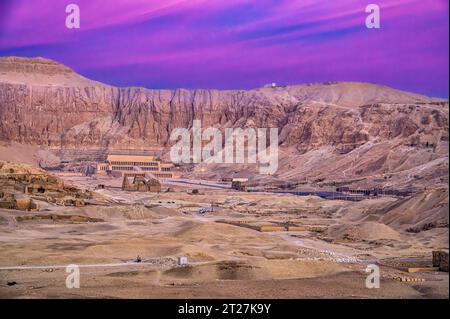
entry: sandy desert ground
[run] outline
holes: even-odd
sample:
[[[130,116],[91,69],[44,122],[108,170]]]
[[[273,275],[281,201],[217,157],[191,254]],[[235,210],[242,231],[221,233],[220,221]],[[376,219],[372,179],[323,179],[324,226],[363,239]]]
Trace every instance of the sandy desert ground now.
[[[433,271],[410,274],[392,266],[411,263],[429,266],[431,262],[431,250],[448,249],[448,227],[438,227],[416,233],[405,231],[406,227],[418,223],[419,213],[409,217],[401,205],[428,212],[446,202],[448,211],[448,190],[443,189],[420,195],[428,197],[424,204],[423,198],[398,199],[386,197],[355,202],[322,199],[318,197],[263,193],[240,192],[203,185],[187,184],[174,181],[163,184],[163,190],[170,188],[170,192],[154,193],[122,192],[118,186],[121,180],[109,178],[70,177],[72,182],[92,190],[101,182],[106,188],[94,191],[115,203],[108,206],[92,205],[81,207],[56,206],[41,201],[39,213],[0,209],[0,297],[9,298],[275,298],[449,298],[449,273]],[[365,288],[367,264],[379,264],[381,268],[381,286],[378,290]],[[67,275],[64,267],[69,264],[80,265],[80,289],[67,289],[65,283]],[[176,259],[186,255],[189,265],[179,266]],[[201,208],[212,208],[213,212],[200,213]],[[259,231],[274,230],[284,227],[290,231]],[[199,194],[190,194],[194,188],[199,190]],[[407,282],[398,281],[398,277],[407,278]],[[420,207],[420,203],[433,207]],[[136,263],[137,255],[142,259]]]

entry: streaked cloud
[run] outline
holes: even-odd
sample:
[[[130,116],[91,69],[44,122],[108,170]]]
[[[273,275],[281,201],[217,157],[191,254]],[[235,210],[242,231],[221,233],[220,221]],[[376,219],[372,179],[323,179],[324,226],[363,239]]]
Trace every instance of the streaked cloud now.
[[[274,81],[287,84],[322,81],[346,80],[374,82],[429,95],[448,97],[448,0],[389,0],[373,1],[381,6],[382,28],[378,30],[365,29],[365,6],[370,2],[359,0],[330,1],[326,0],[160,0],[112,1],[88,0],[70,1],[79,4],[81,11],[81,30],[65,29],[65,2],[56,0],[6,0],[1,6],[0,55],[45,56],[66,64],[90,78],[117,85],[169,88],[179,87],[194,88],[200,87],[217,88],[250,88]]]

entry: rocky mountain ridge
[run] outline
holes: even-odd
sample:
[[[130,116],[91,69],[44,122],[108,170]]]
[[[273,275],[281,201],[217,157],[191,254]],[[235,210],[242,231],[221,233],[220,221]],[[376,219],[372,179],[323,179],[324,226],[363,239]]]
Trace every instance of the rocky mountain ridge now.
[[[287,159],[298,156],[308,157],[308,161],[320,156],[316,162],[322,158],[351,159],[353,167],[367,155],[367,167],[378,174],[392,173],[399,169],[403,171],[443,158],[448,172],[448,101],[405,92],[369,83],[335,82],[277,87],[267,87],[251,90],[153,90],[141,88],[120,88],[107,85],[84,78],[69,68],[51,60],[40,58],[2,57],[0,61],[0,140],[67,149],[88,148],[168,148],[170,132],[175,128],[191,128],[194,119],[202,120],[202,127],[214,126],[223,129],[229,127],[277,127],[279,131],[279,144]],[[349,176],[369,174],[360,168],[347,170]]]

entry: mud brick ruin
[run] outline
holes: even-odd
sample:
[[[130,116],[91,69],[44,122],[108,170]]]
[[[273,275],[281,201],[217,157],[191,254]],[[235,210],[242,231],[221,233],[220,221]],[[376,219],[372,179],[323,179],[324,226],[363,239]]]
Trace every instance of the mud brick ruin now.
[[[124,173],[123,177],[122,188],[123,191],[128,191],[151,192],[161,192],[161,183],[157,179],[152,177],[148,174],[140,173]]]

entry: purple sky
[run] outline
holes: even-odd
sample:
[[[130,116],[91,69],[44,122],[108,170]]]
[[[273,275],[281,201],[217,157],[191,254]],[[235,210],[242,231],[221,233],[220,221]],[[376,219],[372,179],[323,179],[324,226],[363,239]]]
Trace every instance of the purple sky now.
[[[267,83],[289,84],[332,81],[362,81],[378,83],[409,91],[447,98],[449,94],[449,31],[448,0],[251,0],[67,0],[0,0],[0,55],[33,56],[48,57],[65,64],[87,77],[117,86],[142,86],[150,88],[208,88],[231,89],[259,87]],[[65,6],[71,3],[79,4],[81,12],[81,29],[67,29],[65,25]],[[370,2],[381,6],[381,29],[367,29],[365,8]]]

